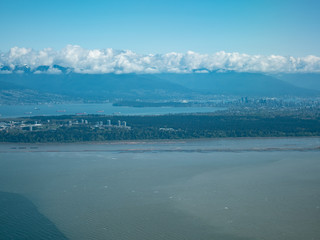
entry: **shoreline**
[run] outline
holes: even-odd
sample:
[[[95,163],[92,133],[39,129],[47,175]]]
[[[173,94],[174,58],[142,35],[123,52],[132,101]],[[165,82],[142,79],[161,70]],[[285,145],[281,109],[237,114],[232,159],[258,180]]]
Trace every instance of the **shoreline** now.
[[[20,143],[24,144],[29,143],[33,144],[48,143],[60,144],[73,143],[93,144],[118,143],[152,142],[175,141],[192,141],[212,139],[280,138],[297,137],[320,137],[320,118],[315,116],[311,118],[304,116],[297,117],[293,116],[253,115],[243,115],[243,116],[223,114],[214,115],[208,114],[173,114],[171,115],[147,116],[111,116],[89,115],[84,118],[80,116],[64,116],[56,118],[50,117],[40,117],[22,120],[18,119],[1,123],[0,140],[1,143]]]
[[[0,145],[14,144],[23,145],[80,145],[117,145],[119,144],[124,145],[143,144],[164,143],[162,144],[168,143],[191,142],[209,141],[228,140],[249,140],[258,139],[256,140],[263,139],[296,139],[294,138],[300,139],[305,138],[309,139],[314,138],[320,138],[320,136],[278,136],[280,137],[274,136],[268,136],[264,137],[260,136],[261,137],[226,137],[204,138],[188,138],[182,139],[184,138],[178,139],[149,139],[127,140],[120,140],[98,141],[86,141],[64,142],[33,142],[35,143],[29,142],[0,142]]]
[[[187,139],[181,140],[158,140],[146,141],[142,140],[134,141],[96,142],[92,142],[86,143],[82,142],[66,143],[0,143],[0,153],[39,153],[43,152],[52,153],[74,153],[78,152],[87,153],[101,152],[110,153],[158,153],[162,152],[173,153],[181,152],[188,153],[235,152],[272,152],[297,151],[301,152],[312,151],[320,151],[320,137],[316,137],[258,137],[226,138]],[[252,145],[250,147],[246,146],[233,145],[235,142],[240,143],[247,143],[252,141]],[[299,144],[303,140],[307,141],[305,144]],[[279,140],[279,142],[273,142],[273,140]]]

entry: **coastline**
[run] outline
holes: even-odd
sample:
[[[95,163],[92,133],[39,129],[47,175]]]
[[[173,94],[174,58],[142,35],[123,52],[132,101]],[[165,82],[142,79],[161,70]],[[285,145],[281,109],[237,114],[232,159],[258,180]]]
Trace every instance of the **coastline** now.
[[[320,136],[300,136],[298,137],[252,137],[224,138],[178,139],[169,140],[165,139],[153,140],[138,140],[134,141],[122,140],[114,141],[82,142],[56,143],[57,142],[45,143],[0,143],[0,153],[26,153],[49,152],[88,152],[106,152],[129,153],[160,152],[245,152],[283,151],[320,151]],[[240,143],[248,144],[248,142],[252,142],[252,147],[233,147],[234,144],[238,145]],[[307,145],[302,143],[308,141]]]
[[[113,116],[87,115],[85,118],[81,116],[62,116],[58,118],[52,117],[38,117],[30,119],[13,119],[2,123],[0,130],[0,143],[72,143],[97,144],[106,143],[152,141],[182,141],[233,138],[239,139],[248,138],[313,137],[320,137],[320,118],[316,116],[309,118],[306,116],[295,116],[291,115],[285,116],[261,115],[256,114],[246,115],[230,115],[222,113],[216,115],[206,114],[180,114],[153,116]]]
[[[320,140],[320,136],[310,136],[306,135],[306,136],[300,135],[302,136],[270,136],[262,137],[264,136],[252,137],[223,137],[201,138],[192,138],[170,139],[148,139],[126,140],[117,140],[95,141],[86,141],[64,142],[0,142],[0,145],[10,145],[8,144],[27,145],[29,146],[34,145],[78,145],[115,145],[122,144],[120,145],[145,144],[177,143],[190,142],[210,141],[227,140],[248,140],[248,139],[252,140],[257,139],[255,140],[264,139],[296,139],[308,138],[306,139],[319,138]]]

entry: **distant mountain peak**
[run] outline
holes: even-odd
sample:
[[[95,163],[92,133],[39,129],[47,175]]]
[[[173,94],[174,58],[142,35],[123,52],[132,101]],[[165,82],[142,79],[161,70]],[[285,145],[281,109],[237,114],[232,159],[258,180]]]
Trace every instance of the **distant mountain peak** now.
[[[23,68],[25,63],[29,65],[24,68],[31,68],[31,72],[43,65],[49,65],[48,73],[54,68],[55,63],[64,68],[71,68],[74,72],[87,74],[124,73],[152,74],[159,73],[202,73],[214,71],[219,71],[232,70],[241,72],[280,73],[300,73],[320,72],[320,57],[310,55],[305,57],[280,56],[276,55],[253,55],[235,52],[226,52],[222,51],[210,54],[203,54],[190,51],[186,53],[173,52],[158,54],[141,54],[128,50],[100,49],[85,49],[76,45],[69,45],[58,51],[51,49],[36,50],[16,47],[4,53],[0,52],[0,64],[13,67],[15,64],[19,68]]]
[[[43,73],[53,73],[57,74],[58,73],[63,73],[65,74],[73,72],[73,69],[69,67],[64,67],[56,64],[51,66],[45,65],[41,65],[33,69],[29,66],[26,64],[22,65],[17,65],[12,68],[12,67],[4,65],[0,66],[0,74],[3,73],[25,73],[29,74],[36,73],[34,74]]]

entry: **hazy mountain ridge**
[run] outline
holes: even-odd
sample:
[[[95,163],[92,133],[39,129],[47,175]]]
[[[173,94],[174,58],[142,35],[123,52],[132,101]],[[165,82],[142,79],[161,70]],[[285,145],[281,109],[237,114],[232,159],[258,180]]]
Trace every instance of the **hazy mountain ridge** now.
[[[319,91],[312,89],[306,89],[300,86],[296,86],[288,82],[279,79],[275,77],[259,73],[250,73],[230,71],[217,71],[213,72],[207,73],[179,74],[173,77],[172,74],[160,74],[161,78],[168,80],[194,90],[200,91],[204,93],[213,94],[233,95],[263,97],[290,96],[314,96],[319,95]]]
[[[55,74],[43,73],[49,70],[49,66],[41,66],[32,71],[26,66],[14,68],[13,73],[0,74],[0,91],[16,90],[22,93],[31,91],[48,96],[52,95],[59,96],[58,99],[81,99],[91,101],[102,101],[116,99],[149,99],[153,100],[158,99],[167,100],[165,99],[197,98],[201,96],[220,95],[260,97],[281,97],[290,96],[309,97],[320,96],[320,93],[315,86],[312,90],[293,85],[288,81],[279,80],[275,75],[271,76],[259,73],[248,73],[229,71],[218,71],[206,73],[197,73],[202,71],[201,70],[186,74],[169,73],[161,74],[81,74],[72,72],[72,69],[56,65],[53,67],[65,73]],[[8,67],[1,67],[2,71],[7,71]]]
[[[320,74],[318,73],[299,73],[295,74],[280,74],[272,75],[275,77],[279,79],[287,82],[296,86],[304,88],[317,90],[320,91]]]
[[[18,86],[22,89],[31,89],[43,93],[57,94],[67,96],[73,98],[80,98],[87,100],[101,101],[118,98],[133,99],[140,98],[168,98],[171,96],[186,96],[192,94],[193,91],[177,84],[161,79],[151,75],[147,77],[142,75],[132,74],[79,74],[75,73],[63,74],[40,74],[27,73],[23,74],[0,74],[0,81],[5,82],[4,86],[8,88],[12,82],[14,87]],[[5,90],[1,86],[0,90]]]

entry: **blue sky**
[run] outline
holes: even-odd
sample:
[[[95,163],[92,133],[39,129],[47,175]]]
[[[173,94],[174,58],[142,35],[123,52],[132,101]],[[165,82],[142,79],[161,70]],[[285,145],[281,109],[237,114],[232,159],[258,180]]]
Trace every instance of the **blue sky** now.
[[[186,52],[190,50],[200,53],[212,53],[220,51],[267,55],[276,54],[286,56],[302,56],[313,55],[320,56],[320,1],[305,0],[301,1],[291,0],[192,0],[175,1],[164,0],[160,1],[134,0],[77,1],[71,0],[27,0],[0,0],[0,18],[1,24],[0,51],[7,51],[13,46],[32,48],[37,50],[49,47],[58,50],[69,44],[76,45],[89,49],[103,49],[107,48],[122,49],[128,49],[143,54],[149,53]]]

